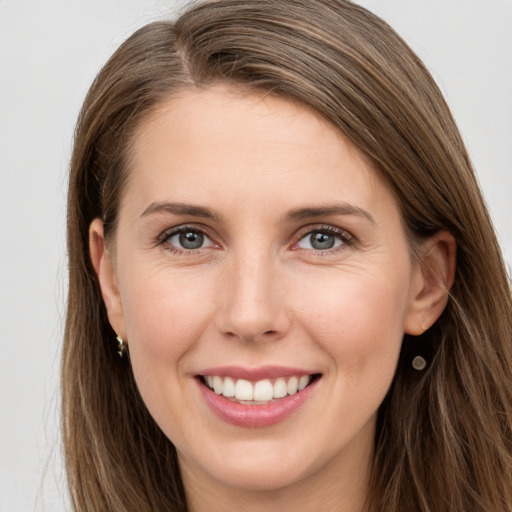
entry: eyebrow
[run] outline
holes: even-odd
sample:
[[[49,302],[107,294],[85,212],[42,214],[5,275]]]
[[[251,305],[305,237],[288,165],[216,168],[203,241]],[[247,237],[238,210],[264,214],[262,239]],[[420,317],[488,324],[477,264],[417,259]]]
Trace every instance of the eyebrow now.
[[[307,207],[290,210],[285,217],[288,222],[295,222],[315,218],[336,215],[354,215],[363,217],[376,224],[375,220],[369,212],[359,207],[345,203],[335,203],[335,204],[313,207]],[[143,217],[154,214],[187,215],[200,218],[218,221],[222,221],[222,216],[210,208],[183,203],[165,202],[153,202],[145,209],[141,215]]]
[[[199,206],[182,203],[166,202],[153,202],[145,209],[141,215],[143,217],[153,214],[160,214],[185,215],[212,220],[220,221],[221,217],[218,213],[208,208]]]
[[[352,215],[364,217],[373,223],[376,224],[375,220],[369,212],[359,207],[343,202],[323,206],[294,209],[289,212],[286,217],[288,221],[300,221],[313,218],[336,215]]]

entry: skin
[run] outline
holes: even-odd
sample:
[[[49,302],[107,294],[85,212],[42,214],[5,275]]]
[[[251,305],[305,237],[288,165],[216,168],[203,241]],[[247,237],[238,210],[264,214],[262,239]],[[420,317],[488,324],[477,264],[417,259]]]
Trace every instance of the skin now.
[[[122,199],[114,247],[106,248],[100,219],[93,221],[90,232],[91,252],[112,327],[128,342],[135,378],[150,413],[177,449],[191,511],[234,511],[361,510],[367,492],[377,411],[393,379],[404,333],[419,334],[439,317],[446,303],[446,292],[453,280],[455,243],[449,233],[440,233],[418,248],[424,262],[412,258],[397,203],[369,160],[324,119],[310,109],[279,98],[245,93],[218,86],[203,90],[189,90],[163,103],[140,127],[135,138],[129,180]],[[271,427],[247,428],[228,424],[213,414],[198,391],[197,373],[202,369],[229,364],[252,369],[271,364],[299,368],[322,375],[308,400],[286,420]],[[179,247],[179,236],[165,238],[173,229],[184,225],[206,234],[202,248],[187,250]],[[160,206],[171,202],[208,208],[215,217],[196,216],[194,212],[173,212]],[[310,235],[327,229],[335,247],[320,250],[312,246]],[[329,207],[344,205],[338,212],[290,214],[300,209]]]

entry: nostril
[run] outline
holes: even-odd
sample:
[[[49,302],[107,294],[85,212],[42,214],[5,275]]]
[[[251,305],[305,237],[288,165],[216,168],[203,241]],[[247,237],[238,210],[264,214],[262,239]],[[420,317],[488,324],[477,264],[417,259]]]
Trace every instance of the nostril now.
[[[252,342],[255,341],[270,340],[276,338],[280,335],[278,330],[267,330],[259,334],[255,334],[251,332],[242,332],[239,334],[236,332],[230,331],[226,331],[223,333],[225,337],[231,338],[235,338],[244,341]]]

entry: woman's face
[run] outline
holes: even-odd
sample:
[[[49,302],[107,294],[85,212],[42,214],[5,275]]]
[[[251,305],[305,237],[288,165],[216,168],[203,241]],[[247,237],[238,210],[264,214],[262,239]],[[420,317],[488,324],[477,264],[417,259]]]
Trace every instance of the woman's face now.
[[[139,129],[133,149],[129,180],[122,199],[112,266],[108,253],[103,253],[100,278],[112,326],[127,340],[136,381],[149,411],[177,449],[185,481],[208,482],[232,488],[277,489],[313,481],[325,483],[342,475],[357,478],[365,473],[371,456],[377,410],[393,379],[404,332],[414,332],[419,322],[415,304],[423,285],[422,272],[411,257],[397,203],[366,157],[320,116],[305,107],[275,97],[243,94],[218,87],[186,92],[162,105]]]

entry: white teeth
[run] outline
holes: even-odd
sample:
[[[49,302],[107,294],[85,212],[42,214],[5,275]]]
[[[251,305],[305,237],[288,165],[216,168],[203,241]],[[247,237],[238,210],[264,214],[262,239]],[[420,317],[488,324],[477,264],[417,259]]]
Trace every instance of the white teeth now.
[[[218,376],[214,376],[213,381],[213,388],[215,393],[218,394],[222,394],[223,392],[223,380],[222,378]]]
[[[286,382],[284,378],[279,378],[275,381],[274,386],[274,398],[281,398],[286,396],[287,394],[287,389]]]
[[[274,398],[273,393],[273,388],[272,383],[268,380],[257,381],[254,387],[254,395],[253,399],[256,401],[269,401]]]
[[[235,397],[239,400],[253,400],[253,388],[252,384],[248,381],[243,379],[239,379],[236,383],[235,388]]]
[[[298,378],[294,376],[290,378],[287,384],[287,391],[289,395],[294,395],[298,390]]]
[[[309,376],[305,375],[303,376],[301,376],[298,383],[298,390],[301,391],[307,386],[310,380]]]
[[[235,395],[235,383],[233,379],[227,376],[224,380],[224,385],[223,392],[222,394],[226,397],[234,397]]]
[[[230,377],[212,376],[206,376],[205,380],[207,384],[216,394],[231,398],[235,397],[239,401],[252,403],[250,402],[266,403],[274,399],[282,398],[288,395],[293,395],[302,390],[310,383],[311,379],[310,375],[304,375],[299,377],[293,376],[286,379],[282,377],[276,379],[273,385],[270,379],[261,380],[254,383],[244,379],[240,379],[236,380]]]

